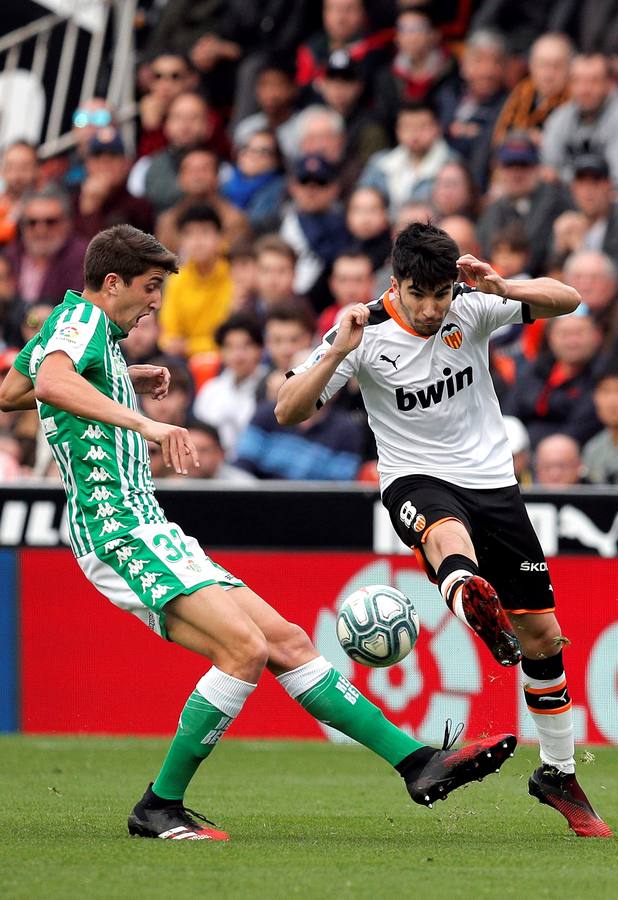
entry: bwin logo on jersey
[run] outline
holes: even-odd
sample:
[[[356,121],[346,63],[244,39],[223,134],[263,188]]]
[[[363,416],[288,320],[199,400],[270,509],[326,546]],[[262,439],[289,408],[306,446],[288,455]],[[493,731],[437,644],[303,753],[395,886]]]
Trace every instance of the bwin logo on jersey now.
[[[463,334],[460,327],[456,323],[452,323],[444,326],[441,330],[441,338],[444,343],[453,349],[458,349],[461,347],[463,339]]]
[[[453,375],[451,369],[447,367],[442,371],[445,378],[437,381],[418,391],[408,391],[400,387],[395,392],[396,400],[398,409],[404,411],[412,411],[418,404],[422,409],[426,409],[441,402],[445,398],[452,398],[455,394],[473,383],[473,368],[469,366]]]

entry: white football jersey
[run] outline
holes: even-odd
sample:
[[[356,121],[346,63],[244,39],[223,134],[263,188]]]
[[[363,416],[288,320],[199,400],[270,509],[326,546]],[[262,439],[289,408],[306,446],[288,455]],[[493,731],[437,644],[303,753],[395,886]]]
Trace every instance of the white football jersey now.
[[[427,338],[419,335],[397,315],[388,292],[368,305],[371,313],[359,347],[341,362],[321,396],[319,406],[327,401],[352,377],[358,380],[378,451],[378,469],[382,493],[396,478],[413,474],[430,475],[466,488],[496,488],[516,484],[511,454],[501,413],[488,368],[488,346],[491,333],[502,325],[523,322],[523,303],[474,290],[464,284],[456,284],[451,308],[438,332]],[[303,364],[293,370],[294,374],[306,371],[320,360],[334,340],[339,325],[335,325]]]

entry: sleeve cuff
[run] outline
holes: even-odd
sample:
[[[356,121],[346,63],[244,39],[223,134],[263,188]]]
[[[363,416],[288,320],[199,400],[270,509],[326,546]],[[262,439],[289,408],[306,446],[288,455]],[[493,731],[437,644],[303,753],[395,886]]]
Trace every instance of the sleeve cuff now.
[[[531,314],[530,304],[526,303],[522,303],[522,320],[523,324],[531,324],[535,321]]]

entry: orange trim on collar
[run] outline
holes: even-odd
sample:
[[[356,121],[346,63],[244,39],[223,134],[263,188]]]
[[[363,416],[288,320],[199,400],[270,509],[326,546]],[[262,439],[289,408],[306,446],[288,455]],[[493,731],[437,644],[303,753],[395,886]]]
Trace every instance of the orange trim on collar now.
[[[424,340],[426,340],[431,336],[425,336],[418,333],[401,318],[393,306],[390,297],[390,292],[386,291],[383,296],[384,307],[391,318],[403,329],[407,332]]]

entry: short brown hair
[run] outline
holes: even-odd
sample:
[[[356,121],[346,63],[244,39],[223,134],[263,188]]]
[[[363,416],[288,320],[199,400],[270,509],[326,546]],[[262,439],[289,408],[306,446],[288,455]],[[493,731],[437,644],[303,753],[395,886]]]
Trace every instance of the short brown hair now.
[[[262,253],[269,252],[277,254],[286,257],[295,267],[297,260],[297,255],[294,249],[284,240],[276,234],[266,234],[256,241],[254,247],[256,257],[259,257]]]
[[[127,224],[120,224],[99,232],[90,242],[87,248],[84,261],[84,283],[86,288],[93,290],[100,290],[107,274],[116,273],[127,284],[153,267],[158,267],[169,273],[178,272],[178,261],[176,256],[159,242],[155,237]]]

